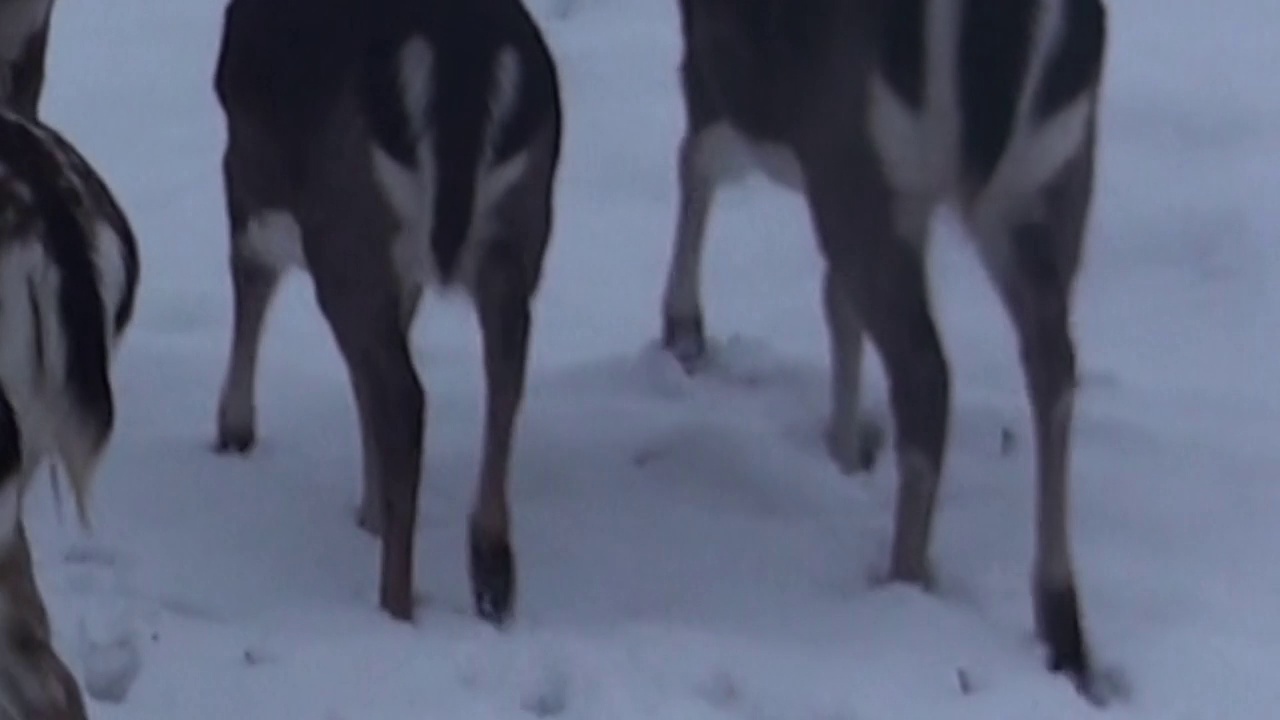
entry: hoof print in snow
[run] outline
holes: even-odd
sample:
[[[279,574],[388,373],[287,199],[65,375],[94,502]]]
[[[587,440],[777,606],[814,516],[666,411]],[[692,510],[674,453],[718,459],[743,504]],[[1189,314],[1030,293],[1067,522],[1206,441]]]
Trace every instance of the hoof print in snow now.
[[[733,676],[725,671],[717,671],[696,687],[696,694],[709,705],[719,710],[728,710],[740,704],[742,694],[740,686]]]
[[[385,528],[384,516],[375,506],[362,500],[355,510],[354,516],[357,527],[374,538],[380,538]]]
[[[101,643],[86,639],[83,646],[84,686],[90,697],[100,702],[112,704],[122,704],[142,669],[142,654],[132,636],[126,635]]]
[[[480,618],[497,627],[505,625],[510,617],[515,597],[515,572],[513,552],[508,539],[489,535],[473,525],[470,540],[470,573],[475,611]]]
[[[546,718],[559,717],[567,711],[569,699],[569,685],[568,678],[561,672],[555,672],[547,675],[537,688],[525,695],[521,702],[522,709],[529,714],[539,718]]]
[[[1096,668],[1084,687],[1077,684],[1077,688],[1085,699],[1095,707],[1104,708],[1114,704],[1126,702],[1130,699],[1132,692],[1128,679],[1120,669],[1115,667]]]
[[[254,667],[274,663],[276,659],[273,653],[265,648],[254,646],[243,649],[242,658],[245,665],[249,667]]]
[[[1000,433],[1000,450],[1001,456],[1006,457],[1010,456],[1014,452],[1016,445],[1016,436],[1013,430],[1007,427],[1002,427]]]
[[[99,543],[88,541],[77,541],[68,547],[63,556],[64,562],[70,565],[86,565],[102,567],[115,567],[118,559],[116,551],[110,547]]]

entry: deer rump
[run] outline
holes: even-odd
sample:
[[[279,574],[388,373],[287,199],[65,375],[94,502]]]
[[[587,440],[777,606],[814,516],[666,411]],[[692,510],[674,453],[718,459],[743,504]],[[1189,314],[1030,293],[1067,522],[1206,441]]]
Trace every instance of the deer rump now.
[[[46,458],[60,459],[68,474],[80,522],[88,526],[88,494],[96,465],[113,429],[115,410],[109,373],[112,353],[132,316],[138,272],[137,250],[130,225],[105,184],[79,153],[55,131],[38,122],[0,108],[0,490],[6,522],[18,523],[20,498],[32,474]]]
[[[406,258],[408,281],[469,282],[479,248],[468,244],[478,233],[473,223],[492,214],[493,206],[526,172],[527,152],[548,129],[548,111],[557,95],[552,61],[518,3],[505,0],[437,3],[412,0],[236,0],[226,9],[224,39],[214,77],[215,92],[245,145],[269,149],[270,158],[256,158],[254,175],[257,186],[244,191],[260,205],[331,217],[336,209],[316,199],[331,196],[335,188],[318,186],[364,178],[334,181],[332,167],[366,168],[368,148],[360,141],[371,140],[375,151],[371,171],[398,221],[411,225],[405,232],[429,230],[430,266],[422,269],[422,258]],[[521,258],[535,272],[538,257]],[[306,264],[295,250],[290,265]],[[559,156],[559,130],[550,153]]]

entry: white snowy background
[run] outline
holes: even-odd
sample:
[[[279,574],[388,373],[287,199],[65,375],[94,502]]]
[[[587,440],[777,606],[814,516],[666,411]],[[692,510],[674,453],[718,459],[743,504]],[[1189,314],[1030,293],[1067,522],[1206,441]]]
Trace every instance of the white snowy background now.
[[[801,199],[755,178],[723,193],[711,225],[704,292],[717,365],[705,378],[688,379],[654,347],[675,205],[674,152],[683,117],[677,87],[678,27],[674,0],[531,0],[560,66],[567,122],[554,237],[536,310],[532,364],[512,476],[520,588],[516,624],[502,634],[471,617],[465,570],[465,519],[477,471],[482,387],[475,317],[464,303],[427,299],[413,335],[430,397],[417,581],[427,600],[415,627],[394,623],[376,609],[377,544],[354,525],[359,445],[347,378],[304,275],[293,275],[272,312],[260,373],[260,448],[249,458],[216,457],[209,449],[230,329],[230,292],[219,160],[225,131],[211,88],[222,0],[61,0],[55,14],[44,112],[107,177],[138,231],[144,263],[139,310],[115,368],[119,426],[97,484],[94,538],[82,541],[71,514],[60,523],[46,483],[27,498],[35,555],[61,650],[80,679],[111,686],[132,664],[140,671],[122,703],[89,701],[96,720],[389,720],[433,718],[856,720],[1083,718],[1098,712],[1046,670],[1033,636],[1028,588],[1034,499],[1027,411],[1012,333],[970,250],[943,214],[931,255],[936,306],[954,373],[954,431],[933,546],[942,586],[936,595],[870,582],[886,559],[894,493],[892,462],[861,478],[843,477],[825,457],[819,434],[827,412],[827,353],[818,300],[819,259]],[[1100,718],[1265,720],[1280,712],[1280,374],[1280,81],[1280,4],[1270,0],[1112,0],[1099,185],[1076,316],[1083,381],[1076,428],[1073,529],[1085,617],[1098,660],[1123,693]],[[885,414],[884,380],[876,360],[867,364],[872,411]]]

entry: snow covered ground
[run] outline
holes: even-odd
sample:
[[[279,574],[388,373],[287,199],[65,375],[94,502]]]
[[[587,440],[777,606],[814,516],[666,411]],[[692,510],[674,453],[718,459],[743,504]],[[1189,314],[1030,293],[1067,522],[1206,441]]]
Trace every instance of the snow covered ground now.
[[[801,200],[755,179],[725,193],[712,222],[705,287],[718,364],[708,377],[690,381],[653,348],[674,209],[673,153],[682,118],[675,80],[677,25],[673,0],[532,0],[561,67],[568,123],[555,235],[537,310],[533,367],[514,463],[515,538],[522,570],[517,624],[501,634],[470,617],[464,560],[465,517],[477,469],[482,385],[474,320],[466,305],[427,299],[414,342],[431,394],[418,581],[428,601],[416,628],[395,624],[376,610],[377,547],[353,522],[358,462],[355,418],[344,370],[302,275],[293,277],[272,314],[259,382],[262,446],[248,459],[217,457],[208,449],[231,320],[219,163],[224,130],[210,87],[221,0],[62,2],[56,12],[44,115],[82,147],[113,185],[139,232],[145,264],[139,311],[117,367],[119,428],[96,488],[97,536],[81,542],[70,515],[60,524],[44,486],[27,500],[35,553],[61,648],[79,678],[101,673],[135,642],[141,671],[123,704],[90,701],[98,720],[497,718],[843,720],[1083,718],[1097,712],[1045,670],[1032,636],[1028,588],[1033,490],[1026,407],[1011,333],[975,262],[944,215],[931,259],[940,318],[955,374],[954,435],[934,540],[941,587],[937,596],[869,582],[886,558],[894,492],[890,462],[864,480],[840,476],[821,451],[827,380],[815,248]],[[1280,94],[1275,0],[1113,0],[1100,184],[1077,318],[1085,387],[1077,411],[1073,521],[1086,620],[1100,661],[1127,691],[1106,715],[1167,720],[1272,718],[1280,698],[1280,435],[1280,283]],[[870,403],[884,414],[884,380],[872,361]]]

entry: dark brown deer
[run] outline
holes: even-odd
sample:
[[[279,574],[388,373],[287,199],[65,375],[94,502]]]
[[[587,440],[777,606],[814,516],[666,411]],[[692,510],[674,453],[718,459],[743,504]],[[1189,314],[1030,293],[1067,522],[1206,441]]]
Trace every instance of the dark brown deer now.
[[[244,453],[255,444],[254,378],[265,315],[284,270],[298,265],[310,272],[319,305],[348,367],[359,416],[364,479],[359,524],[382,537],[380,603],[394,618],[412,619],[413,547],[422,460],[425,395],[410,355],[407,334],[425,287],[463,287],[475,302],[483,339],[488,399],[479,487],[470,521],[470,571],[476,613],[493,623],[507,619],[515,596],[515,566],[509,536],[507,481],[516,417],[523,393],[533,300],[551,230],[553,189],[561,146],[561,109],[556,68],[539,30],[519,0],[232,0],[227,11],[214,85],[229,129],[223,168],[230,226],[235,325],[218,415],[218,447]]]
[[[49,30],[54,0],[0,0],[0,101],[29,116],[36,117],[43,88]]]
[[[88,495],[97,466],[113,432],[115,412],[110,370],[114,350],[132,318],[139,273],[139,259],[130,224],[103,180],[67,140],[31,115],[0,108],[0,717],[18,720],[84,720],[83,698],[73,677],[53,648],[48,616],[35,579],[22,514],[22,498],[33,476],[48,461],[60,461],[67,472],[81,524],[89,526]]]
[[[1051,669],[1068,673],[1085,689],[1092,669],[1082,630],[1068,536],[1068,466],[1076,361],[1070,326],[1071,301],[1092,194],[1097,110],[1106,39],[1106,8],[1096,0],[679,0],[685,53],[681,73],[688,128],[679,148],[680,203],[664,309],[664,344],[692,370],[705,351],[699,280],[704,231],[716,187],[739,169],[756,167],[805,195],[825,262],[824,301],[832,351],[832,410],[828,438],[832,455],[849,471],[874,461],[876,425],[859,419],[858,396],[864,331],[878,348],[889,378],[900,484],[889,576],[894,580],[925,585],[929,579],[928,546],[949,421],[950,374],[929,304],[923,257],[932,210],[944,201],[957,205],[1016,328],[1034,421],[1039,489],[1033,596],[1040,635],[1047,645]]]

